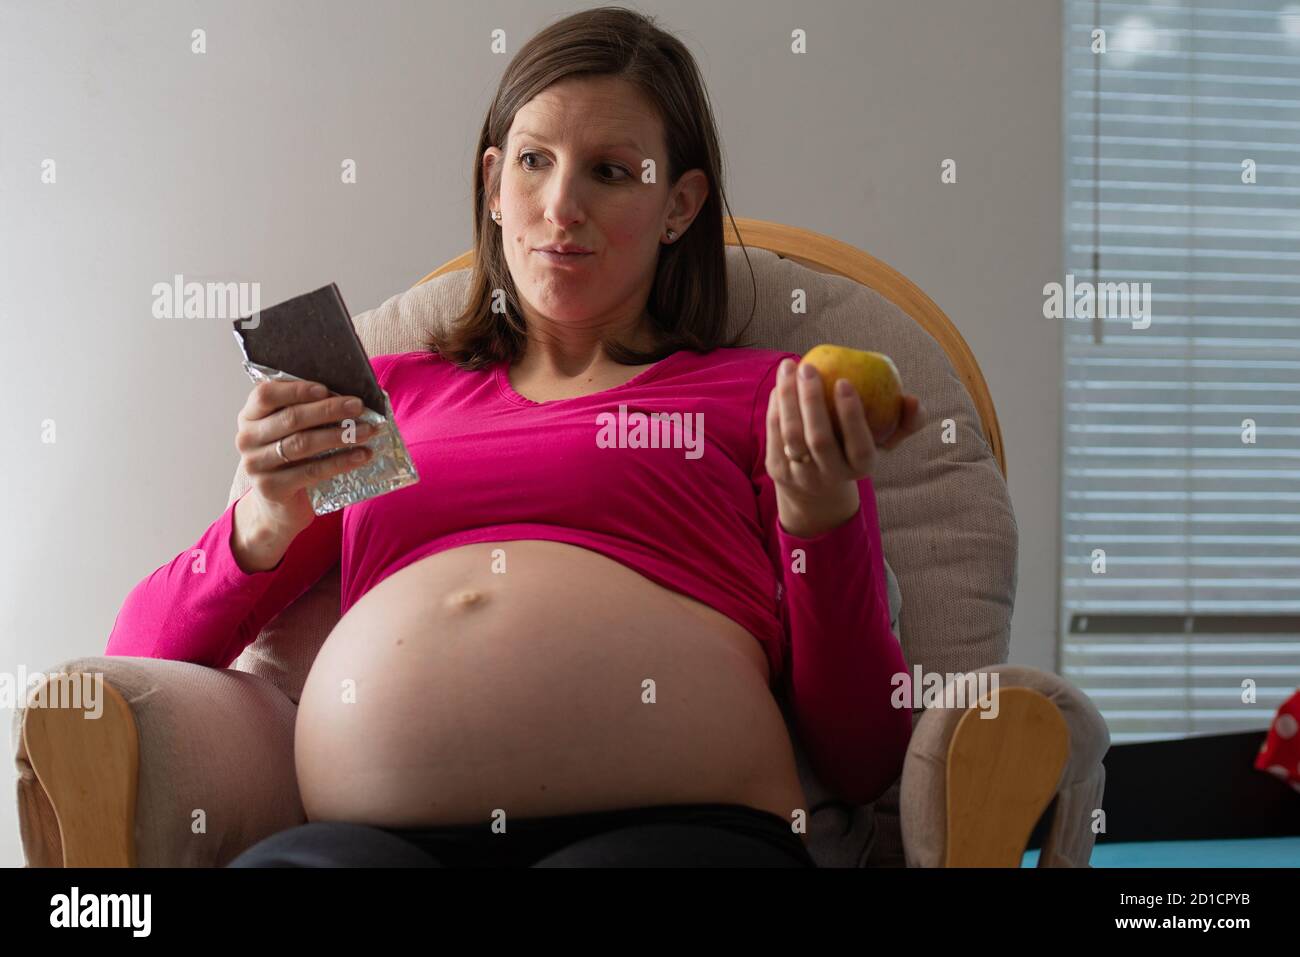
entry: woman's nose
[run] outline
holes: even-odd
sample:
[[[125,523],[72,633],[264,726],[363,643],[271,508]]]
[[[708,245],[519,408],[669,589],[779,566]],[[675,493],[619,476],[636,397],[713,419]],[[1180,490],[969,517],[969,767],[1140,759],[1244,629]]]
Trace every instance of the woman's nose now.
[[[550,177],[545,189],[544,198],[545,214],[548,220],[558,226],[567,227],[583,220],[583,204],[585,200],[581,193],[581,187],[576,173],[560,170]]]

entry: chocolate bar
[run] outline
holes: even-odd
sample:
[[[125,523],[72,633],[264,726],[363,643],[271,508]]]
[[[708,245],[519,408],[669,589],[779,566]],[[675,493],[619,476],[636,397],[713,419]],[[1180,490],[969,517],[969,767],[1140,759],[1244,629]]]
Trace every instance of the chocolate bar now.
[[[315,514],[321,515],[420,481],[395,422],[389,398],[379,385],[371,364],[335,283],[261,310],[256,317],[246,317],[233,321],[234,335],[242,353],[244,369],[253,381],[280,380],[309,380],[323,384],[334,394],[359,396],[366,408],[354,419],[378,426],[380,431],[362,444],[374,451],[370,461],[308,488]],[[336,454],[336,450],[327,450],[314,458]]]

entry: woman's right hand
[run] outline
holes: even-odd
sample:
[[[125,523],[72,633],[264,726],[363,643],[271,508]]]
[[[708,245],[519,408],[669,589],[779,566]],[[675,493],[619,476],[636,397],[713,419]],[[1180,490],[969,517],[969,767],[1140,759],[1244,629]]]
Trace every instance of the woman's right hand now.
[[[262,530],[274,538],[290,540],[312,523],[315,517],[307,488],[329,477],[355,469],[371,459],[372,451],[358,446],[376,434],[377,428],[356,420],[362,410],[361,400],[350,396],[330,395],[323,385],[310,381],[263,381],[255,384],[237,418],[238,428],[235,444],[252,485],[251,491]],[[317,460],[312,457],[328,450],[341,450]],[[290,460],[287,464],[277,452],[276,445],[279,440],[285,457]],[[347,404],[355,398],[355,409]]]

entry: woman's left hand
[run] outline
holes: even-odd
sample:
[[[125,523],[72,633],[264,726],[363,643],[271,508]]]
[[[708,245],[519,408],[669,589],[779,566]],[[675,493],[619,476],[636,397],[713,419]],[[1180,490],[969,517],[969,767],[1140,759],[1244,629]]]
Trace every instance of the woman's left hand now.
[[[841,379],[835,396],[844,442],[836,438],[826,405],[821,377],[814,366],[787,358],[780,363],[776,385],[770,394],[767,415],[766,468],[775,485],[779,520],[788,533],[810,538],[843,524],[860,509],[858,481],[873,474],[877,450],[861,401],[853,387]],[[922,426],[925,416],[916,396],[903,395],[899,426],[879,448],[891,449]]]

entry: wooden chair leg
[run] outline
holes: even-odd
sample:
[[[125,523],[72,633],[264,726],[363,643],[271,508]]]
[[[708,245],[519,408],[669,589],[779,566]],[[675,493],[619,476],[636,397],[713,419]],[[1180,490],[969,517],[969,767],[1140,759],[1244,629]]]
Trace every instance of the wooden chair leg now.
[[[139,765],[138,732],[132,710],[120,693],[96,674],[78,673],[47,675],[33,693],[23,717],[23,738],[29,761],[57,816],[65,867],[135,867],[134,819]],[[92,718],[95,703],[84,692],[92,682],[103,712]]]
[[[1069,751],[1069,730],[1058,708],[1040,692],[1026,688],[1010,688],[997,691],[997,718],[980,718],[981,709],[971,707],[959,722],[949,747],[947,762],[947,834],[945,867],[1019,867],[1032,830],[1056,793]]]

